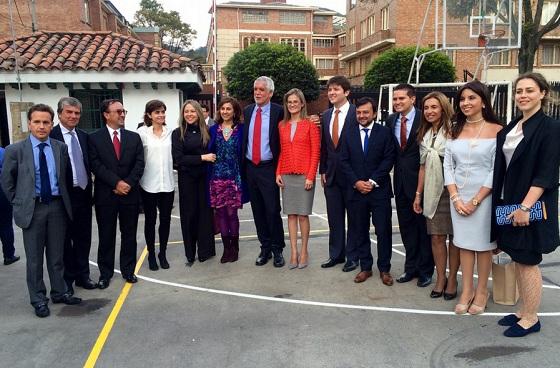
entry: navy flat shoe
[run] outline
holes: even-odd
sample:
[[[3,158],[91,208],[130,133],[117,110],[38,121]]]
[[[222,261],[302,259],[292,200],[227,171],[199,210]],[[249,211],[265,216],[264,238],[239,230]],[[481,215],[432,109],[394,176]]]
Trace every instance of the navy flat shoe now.
[[[510,327],[504,331],[504,336],[509,337],[523,337],[531,333],[538,332],[540,331],[541,327],[540,321],[537,321],[534,325],[527,329],[524,328],[518,324],[517,323]]]
[[[503,326],[512,326],[516,324],[520,321],[520,318],[518,317],[514,314],[510,314],[505,316],[498,321],[498,325]]]

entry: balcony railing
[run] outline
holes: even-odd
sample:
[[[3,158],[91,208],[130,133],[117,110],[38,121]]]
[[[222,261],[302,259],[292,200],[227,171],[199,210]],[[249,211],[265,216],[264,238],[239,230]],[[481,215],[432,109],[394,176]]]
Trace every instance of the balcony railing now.
[[[342,48],[342,55],[343,57],[349,54],[360,51],[360,50],[377,43],[381,43],[382,41],[390,39],[394,39],[396,33],[392,30],[382,30],[377,32],[351,45],[347,45]]]

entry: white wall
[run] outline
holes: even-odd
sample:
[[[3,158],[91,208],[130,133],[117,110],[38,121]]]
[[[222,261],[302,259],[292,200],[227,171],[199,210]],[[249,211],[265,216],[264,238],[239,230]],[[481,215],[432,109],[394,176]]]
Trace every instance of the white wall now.
[[[166,120],[167,126],[171,129],[176,129],[181,106],[180,95],[180,91],[176,89],[169,89],[167,84],[158,84],[158,90],[153,90],[150,84],[141,84],[139,89],[135,89],[132,84],[125,84],[122,91],[124,108],[128,111],[125,122],[126,129],[135,131],[139,122],[143,121],[143,116],[145,105],[149,100],[156,99],[163,101],[167,107],[166,114]]]
[[[495,68],[488,68],[488,76],[487,80],[492,81],[498,81],[502,80],[509,81],[514,81],[519,74],[518,69],[516,68]],[[560,68],[534,68],[533,71],[540,73],[549,81],[555,81],[560,80]]]

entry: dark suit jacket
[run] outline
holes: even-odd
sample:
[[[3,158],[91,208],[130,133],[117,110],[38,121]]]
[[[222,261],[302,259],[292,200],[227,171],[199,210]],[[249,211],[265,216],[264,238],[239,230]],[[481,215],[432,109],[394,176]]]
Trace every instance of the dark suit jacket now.
[[[88,153],[89,149],[89,135],[84,131],[76,127],[75,129],[82,152],[83,159],[86,172],[88,176],[88,186],[84,189],[91,197],[92,187],[92,183],[91,170],[89,162],[89,157]],[[64,143],[64,138],[61,130],[60,125],[56,125],[52,130],[50,134],[50,137]],[[72,174],[72,170],[70,165],[70,174]]]
[[[13,207],[13,214],[16,225],[24,229],[29,227],[34,213],[36,198],[35,187],[35,170],[32,145],[31,140],[28,138],[8,146],[5,151],[1,180],[3,190]],[[60,196],[61,196],[67,213],[69,218],[72,219],[72,209],[69,194],[69,176],[67,171],[69,167],[69,158],[67,148],[65,144],[53,139],[50,140],[55,162]]]
[[[321,117],[321,151],[319,169],[319,174],[326,174],[326,186],[332,186],[335,182],[344,186],[347,184],[345,180],[344,175],[339,165],[341,149],[341,144],[342,140],[345,135],[347,130],[357,125],[356,114],[356,107],[351,103],[345,120],[344,125],[339,138],[339,145],[335,148],[330,132],[330,123],[334,108],[330,108],[323,113]]]
[[[389,116],[386,122],[386,125],[392,134],[397,156],[395,164],[394,177],[394,189],[395,195],[399,195],[403,193],[410,199],[414,199],[417,186],[420,161],[419,146],[417,142],[417,132],[420,125],[422,112],[415,108],[415,116],[411,130],[407,140],[407,144],[402,151],[394,132],[396,120],[400,114],[396,113]]]
[[[506,136],[516,125],[520,118],[515,119],[497,135],[497,144],[493,178],[493,210],[500,202],[506,205],[517,204],[522,202],[531,186],[544,187],[544,192],[539,199],[545,203],[547,214],[547,221],[533,222],[528,227],[496,226],[495,211],[492,211],[493,239],[498,239],[498,246],[503,245],[511,249],[531,249],[538,253],[548,253],[554,250],[560,243],[558,221],[558,197],[560,154],[560,122],[553,119],[540,110],[525,122],[523,126],[523,133],[524,137],[515,150],[507,170],[503,147]],[[503,203],[500,199],[503,187]]]
[[[356,181],[361,180],[368,181],[370,178],[380,186],[375,188],[368,194],[375,198],[391,198],[393,194],[391,186],[390,172],[394,165],[396,154],[393,139],[390,132],[387,128],[377,124],[373,124],[368,141],[368,149],[365,155],[362,148],[360,126],[358,125],[347,130],[342,138],[342,144],[340,158],[340,165],[343,172],[348,183],[348,199],[359,199],[364,197],[358,190],[352,188]]]
[[[120,128],[121,138],[121,149],[120,160],[117,159],[113,145],[112,140],[106,127],[104,126],[90,135],[89,146],[89,160],[93,174],[95,175],[94,190],[94,201],[96,205],[109,205],[114,204],[117,200],[124,204],[137,204],[140,198],[139,185],[139,181],[143,173],[145,164],[144,159],[143,145],[140,136],[135,132]],[[130,192],[125,196],[116,195],[113,192],[119,180],[123,180],[131,186]]]
[[[271,102],[270,113],[269,142],[270,148],[272,153],[274,166],[276,167],[278,161],[280,150],[278,127],[279,122],[283,120],[283,108],[279,105]],[[257,104],[251,104],[245,108],[243,113],[245,126],[243,134],[243,144],[242,146],[243,158],[245,158],[247,153],[248,137],[251,126],[251,116]]]

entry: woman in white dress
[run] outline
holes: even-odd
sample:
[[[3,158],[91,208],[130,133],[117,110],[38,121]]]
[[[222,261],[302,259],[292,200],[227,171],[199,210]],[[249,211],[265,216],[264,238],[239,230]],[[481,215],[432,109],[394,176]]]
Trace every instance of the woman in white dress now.
[[[479,314],[484,312],[489,296],[487,284],[491,269],[492,251],[496,248],[496,244],[490,240],[491,220],[491,198],[493,171],[496,146],[496,135],[503,128],[492,109],[488,88],[479,81],[472,81],[460,88],[455,99],[456,120],[451,130],[451,139],[447,141],[445,152],[444,167],[445,184],[449,192],[451,203],[451,213],[455,245],[460,249],[460,261],[462,273],[462,292],[454,311],[458,314]],[[474,263],[477,262],[478,284],[474,287]]]

